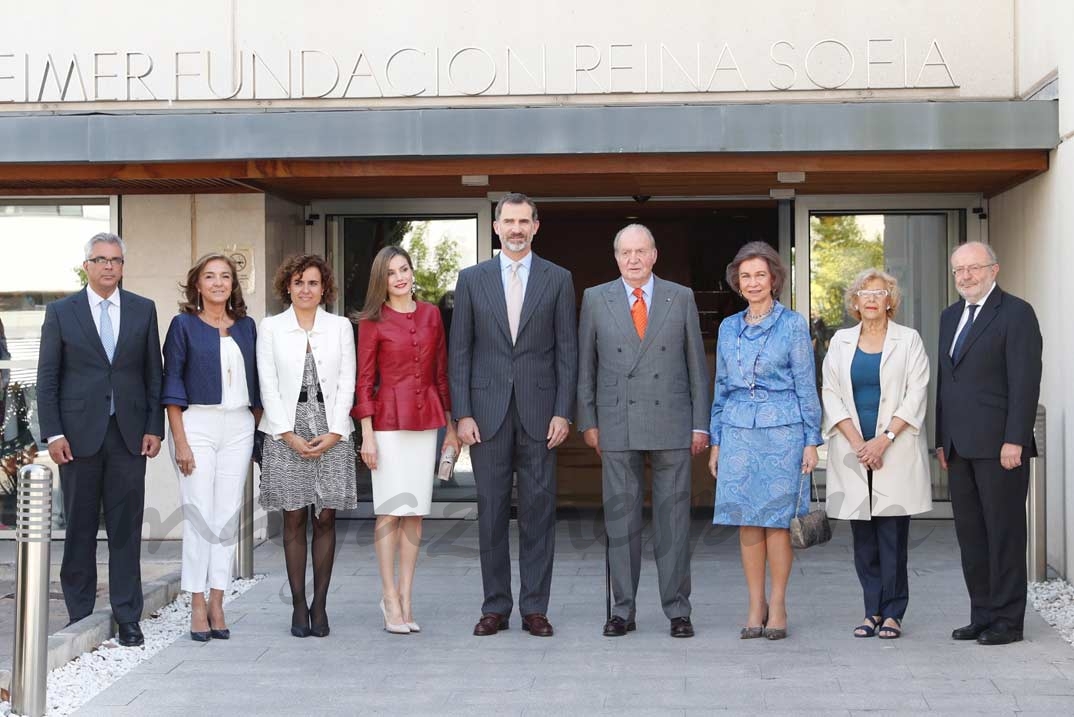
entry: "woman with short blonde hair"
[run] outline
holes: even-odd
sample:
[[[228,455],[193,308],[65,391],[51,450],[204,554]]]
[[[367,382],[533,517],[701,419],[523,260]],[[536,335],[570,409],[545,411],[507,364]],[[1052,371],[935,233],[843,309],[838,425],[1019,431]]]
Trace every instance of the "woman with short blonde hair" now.
[[[828,441],[827,480],[827,512],[831,518],[851,520],[855,566],[863,590],[865,617],[852,633],[857,637],[900,638],[909,594],[907,562],[910,515],[931,510],[931,484],[925,432],[929,363],[919,332],[892,321],[902,296],[894,276],[872,267],[860,273],[846,289],[846,309],[860,323],[834,333],[823,363],[823,430]]]

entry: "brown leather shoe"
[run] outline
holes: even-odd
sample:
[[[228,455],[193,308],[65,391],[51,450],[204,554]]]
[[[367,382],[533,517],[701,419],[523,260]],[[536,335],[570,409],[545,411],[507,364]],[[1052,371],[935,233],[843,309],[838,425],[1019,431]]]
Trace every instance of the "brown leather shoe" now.
[[[531,635],[543,637],[548,637],[553,635],[553,628],[545,615],[538,613],[534,613],[522,617],[522,630],[530,632]]]
[[[473,635],[478,636],[488,636],[497,634],[500,631],[509,629],[509,621],[508,616],[496,613],[484,613],[474,627]]]

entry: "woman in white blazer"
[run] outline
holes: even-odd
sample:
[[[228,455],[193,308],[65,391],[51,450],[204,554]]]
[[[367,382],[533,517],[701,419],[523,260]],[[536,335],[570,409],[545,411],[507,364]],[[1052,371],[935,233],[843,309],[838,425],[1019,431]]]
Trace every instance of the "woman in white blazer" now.
[[[902,298],[895,278],[885,272],[871,268],[858,275],[845,292],[846,309],[860,324],[837,331],[831,340],[823,364],[823,429],[828,443],[827,474],[827,513],[831,518],[851,520],[855,565],[863,591],[866,617],[854,631],[856,637],[878,636],[887,639],[900,637],[908,599],[907,557],[910,516],[931,510],[931,483],[925,431],[929,361],[919,333],[892,320]]]
[[[284,518],[284,551],[293,604],[291,635],[326,637],[329,633],[326,603],[335,552],[335,511],[357,506],[356,456],[351,436],[354,427],[349,413],[353,404],[356,376],[356,357],[352,324],[348,319],[328,313],[321,307],[335,301],[336,289],[330,268],[320,256],[305,255],[288,258],[279,269],[273,285],[278,296],[290,308],[261,322],[256,350],[264,412],[258,429],[266,434],[263,448],[260,503],[267,510],[282,510]],[[311,604],[306,604],[305,589],[307,524],[310,505],[314,513],[312,552],[315,595]]]

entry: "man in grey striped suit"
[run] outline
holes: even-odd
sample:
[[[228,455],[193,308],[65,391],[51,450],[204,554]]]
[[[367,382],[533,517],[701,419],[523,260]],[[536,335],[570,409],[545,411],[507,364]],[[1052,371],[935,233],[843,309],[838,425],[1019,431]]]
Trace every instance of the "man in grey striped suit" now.
[[[517,472],[520,585],[519,603],[523,629],[538,637],[554,634],[547,615],[554,552],[556,495],[555,448],[567,438],[577,378],[577,345],[574,284],[568,271],[531,253],[531,243],[539,228],[536,205],[523,194],[507,194],[496,206],[494,228],[501,241],[501,255],[460,272],[455,291],[455,305],[450,336],[449,372],[453,411],[458,421],[458,435],[470,448],[479,505],[479,536],[484,594],[482,613],[473,634],[484,637],[508,628],[512,604],[509,526],[513,474]]]
[[[689,531],[690,527],[691,458],[707,448],[710,388],[697,308],[691,289],[656,277],[652,270],[658,256],[655,241],[647,227],[633,223],[618,233],[612,246],[622,277],[584,291],[579,332],[578,426],[587,444],[601,454],[605,522],[609,545],[609,564],[614,604],[603,634],[610,637],[622,636],[635,629],[635,599],[640,575],[644,464],[647,454],[652,467],[654,547],[663,611],[670,620],[671,637],[692,637]]]

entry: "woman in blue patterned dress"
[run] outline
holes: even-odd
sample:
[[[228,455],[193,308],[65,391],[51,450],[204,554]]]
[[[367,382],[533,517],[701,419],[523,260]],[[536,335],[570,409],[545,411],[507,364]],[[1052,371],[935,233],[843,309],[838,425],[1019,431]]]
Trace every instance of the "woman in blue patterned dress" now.
[[[740,552],[749,594],[748,617],[740,636],[744,639],[762,637],[773,640],[787,637],[786,590],[793,558],[789,529],[792,517],[809,512],[809,475],[817,463],[817,446],[821,444],[821,408],[817,392],[812,344],[806,319],[775,301],[788,274],[775,250],[765,242],[750,242],[741,249],[727,269],[727,282],[748,301],[747,310],[724,319],[719,330],[716,352],[716,378],[710,428],[710,471],[717,479],[714,524],[739,525]],[[771,576],[771,593],[765,599],[766,565]]]

